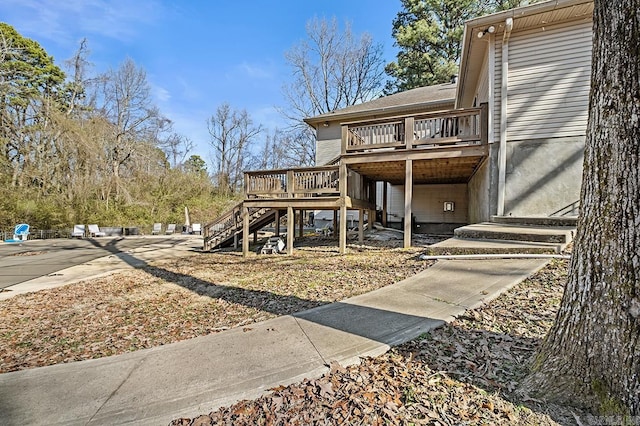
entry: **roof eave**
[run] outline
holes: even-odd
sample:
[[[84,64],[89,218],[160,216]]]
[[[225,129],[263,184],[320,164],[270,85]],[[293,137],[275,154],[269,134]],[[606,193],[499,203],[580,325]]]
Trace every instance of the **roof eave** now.
[[[508,18],[522,18],[533,15],[581,4],[594,2],[591,0],[555,0],[516,8],[472,19],[466,22],[464,27],[462,51],[460,65],[458,83],[456,90],[455,104],[457,106],[461,103],[465,89],[467,69],[468,59],[474,32],[473,30],[479,27],[485,27],[503,22]]]
[[[354,119],[367,118],[372,116],[391,115],[396,115],[406,111],[406,112],[422,109],[429,109],[454,104],[456,98],[451,98],[434,101],[424,102],[386,107],[348,113],[329,113],[318,116],[306,118],[302,120],[309,125],[312,126],[326,122],[345,121],[354,121]]]

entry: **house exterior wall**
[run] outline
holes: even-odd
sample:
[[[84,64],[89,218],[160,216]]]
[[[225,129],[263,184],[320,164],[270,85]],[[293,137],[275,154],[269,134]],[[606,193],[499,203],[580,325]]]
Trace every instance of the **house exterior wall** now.
[[[584,149],[584,135],[571,138],[554,139],[540,139],[519,141],[507,143],[507,152],[506,189],[504,214],[508,216],[545,216],[561,214],[569,206],[579,201]]]
[[[509,141],[561,137],[584,136],[586,130],[590,83],[590,73],[592,38],[592,22],[580,22],[545,28],[541,28],[512,34],[509,44],[509,64],[507,114],[507,135]]]
[[[336,123],[329,123],[329,126],[319,126],[316,131],[316,135],[317,139],[316,144],[316,165],[321,166],[329,163],[341,154],[341,126]]]
[[[490,210],[491,202],[491,172],[490,161],[486,160],[472,177],[467,185],[468,193],[468,215],[469,223],[476,223],[489,221],[492,214]]]
[[[435,184],[431,185],[414,185],[413,194],[412,212],[415,218],[416,224],[464,224],[468,223],[468,215],[467,184]],[[388,212],[388,222],[401,222],[404,216],[404,185],[391,185],[389,189]],[[444,212],[443,206],[445,201],[450,201],[454,202],[455,208],[453,212]]]
[[[476,101],[474,106],[479,106],[483,103],[489,102],[489,91],[490,87],[489,82],[489,54],[484,59],[484,60],[478,80],[478,84],[476,88],[475,97]]]
[[[585,136],[588,114],[592,36],[592,21],[573,21],[567,23],[512,33],[508,43],[508,76],[506,137],[507,141],[507,157],[504,214],[515,216],[546,216],[556,214],[579,199]],[[494,41],[495,62],[493,124],[495,141],[499,141],[502,79],[502,36],[497,36]],[[470,184],[470,220],[486,217],[477,203],[482,197],[473,195],[478,189],[484,195],[484,182],[487,177],[477,176]],[[490,187],[490,214],[494,214],[497,209],[497,191]],[[493,168],[497,169],[497,157],[498,145],[494,143],[490,160]],[[491,170],[488,176],[490,186],[494,185]]]

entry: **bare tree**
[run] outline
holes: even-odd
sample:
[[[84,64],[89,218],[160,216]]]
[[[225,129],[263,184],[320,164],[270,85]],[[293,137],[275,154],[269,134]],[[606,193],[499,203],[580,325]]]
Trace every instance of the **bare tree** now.
[[[251,118],[245,110],[240,111],[232,110],[229,104],[225,103],[218,107],[215,113],[207,121],[208,130],[211,138],[209,142],[214,151],[214,177],[221,192],[225,194],[233,193],[240,188],[243,177],[243,171],[248,167],[250,159],[250,149],[256,138],[263,130],[260,125],[255,126]]]
[[[365,33],[358,40],[354,37],[348,24],[342,33],[335,18],[330,21],[315,18],[307,23],[307,39],[295,46],[284,55],[293,73],[293,81],[283,89],[291,111],[289,118],[299,121],[303,118],[332,111],[369,100],[379,95],[384,76],[382,52],[382,46],[374,43],[370,35]]]
[[[101,111],[104,116],[114,125],[112,137],[107,147],[107,153],[116,192],[116,196],[120,194],[121,184],[121,169],[132,157],[141,143],[156,134],[158,125],[163,121],[157,109],[151,102],[150,89],[146,77],[146,73],[142,68],[138,68],[131,59],[127,59],[117,70],[110,70],[103,76],[102,81],[101,93],[103,104]]]
[[[293,80],[282,89],[288,106],[282,110],[283,115],[288,119],[293,132],[289,137],[289,148],[294,149],[301,160],[301,164],[308,163],[309,153],[315,151],[315,134],[308,131],[308,127],[302,119],[368,101],[380,95],[385,76],[383,66],[382,45],[375,43],[369,34],[365,33],[358,37],[354,36],[348,23],[342,32],[336,19],[328,20],[315,18],[307,23],[307,39],[293,47],[284,55],[292,71]]]
[[[176,167],[183,164],[188,155],[194,147],[193,141],[187,137],[171,131],[166,137],[160,139],[159,144],[161,148],[165,153],[172,167]]]
[[[590,104],[581,198],[581,210],[568,281],[557,318],[538,355],[532,373],[523,386],[524,390],[546,398],[585,406],[608,415],[618,415],[617,420],[608,420],[607,424],[635,424],[626,416],[640,416],[640,95],[640,13],[640,0],[595,0]]]

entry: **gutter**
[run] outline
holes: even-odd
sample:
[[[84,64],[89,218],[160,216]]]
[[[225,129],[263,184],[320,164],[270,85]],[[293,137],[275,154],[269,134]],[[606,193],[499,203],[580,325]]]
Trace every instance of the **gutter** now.
[[[433,107],[453,105],[456,100],[453,98],[441,100],[410,104],[386,107],[362,111],[358,111],[349,113],[326,113],[319,116],[304,118],[303,121],[312,127],[315,125],[328,121],[353,121],[354,119],[371,118],[375,119],[382,115],[387,115],[399,112],[405,112],[409,113],[415,110],[421,110],[428,107],[433,108]]]
[[[422,255],[418,258],[421,260],[474,260],[497,259],[563,259],[567,260],[571,259],[571,255],[555,254],[537,254],[515,253],[509,254],[492,253],[488,254],[480,254],[458,255]]]
[[[508,86],[508,64],[509,40],[511,32],[513,28],[513,18],[510,17],[505,20],[505,30],[503,34],[502,49],[502,59],[501,72],[502,76],[501,87],[501,95],[500,136],[499,145],[498,168],[498,187],[497,216],[504,216],[506,185],[506,165],[507,131],[507,108]]]

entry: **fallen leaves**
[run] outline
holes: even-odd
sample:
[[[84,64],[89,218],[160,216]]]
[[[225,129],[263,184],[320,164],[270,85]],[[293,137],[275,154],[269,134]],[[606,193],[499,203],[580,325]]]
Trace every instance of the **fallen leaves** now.
[[[252,256],[245,258],[235,252],[205,253],[169,262],[157,263],[143,269],[120,273],[80,283],[18,296],[0,302],[0,373],[53,364],[108,356],[166,344],[237,327],[249,332],[253,323],[326,304],[394,283],[428,267],[429,263],[417,259],[418,251],[365,249],[341,256],[333,249],[319,247],[296,250],[296,256]]]
[[[176,419],[170,425],[214,424],[219,425],[335,425],[350,424],[361,425],[447,425],[470,424],[513,425],[556,425],[554,418],[564,424],[573,419],[570,411],[561,407],[519,401],[515,391],[537,347],[553,320],[566,278],[567,261],[554,261],[545,269],[488,304],[474,310],[420,338],[399,346],[379,357],[362,359],[361,364],[346,367],[332,361],[329,373],[317,379],[308,379],[296,384],[272,388],[271,393],[254,400],[246,400],[193,419]]]

